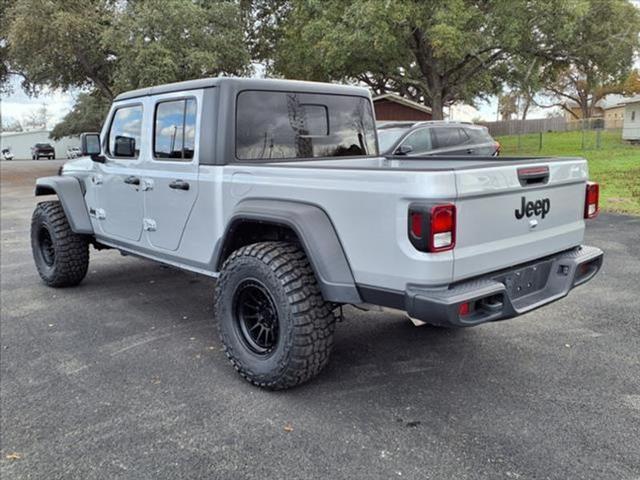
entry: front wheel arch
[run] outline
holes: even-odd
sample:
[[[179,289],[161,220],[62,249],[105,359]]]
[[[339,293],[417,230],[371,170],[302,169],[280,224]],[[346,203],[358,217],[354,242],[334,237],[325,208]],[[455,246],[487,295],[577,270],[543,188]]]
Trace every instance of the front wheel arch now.
[[[93,236],[94,232],[85,201],[83,186],[78,178],[70,176],[39,177],[36,182],[35,193],[36,196],[57,195],[70,225],[71,229],[74,233]]]

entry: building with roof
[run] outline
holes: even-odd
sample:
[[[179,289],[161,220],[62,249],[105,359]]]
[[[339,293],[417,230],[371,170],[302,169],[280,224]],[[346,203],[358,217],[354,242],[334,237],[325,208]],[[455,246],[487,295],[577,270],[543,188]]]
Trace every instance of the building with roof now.
[[[432,112],[431,108],[398,95],[389,93],[377,96],[373,98],[376,120],[381,121],[423,121],[432,119]]]
[[[622,139],[633,142],[640,142],[640,95],[637,95],[624,101],[624,121],[622,135]]]
[[[55,148],[56,158],[65,158],[67,153],[67,149],[71,147],[80,147],[80,142],[79,137],[66,137],[56,141],[49,138],[50,130],[32,130],[34,131],[16,132],[4,132],[0,133],[0,149],[8,148],[17,160],[31,159],[31,148],[37,143],[49,143]]]
[[[625,103],[630,98],[617,94],[609,94],[598,101],[593,108],[591,119],[599,119],[601,123],[597,124],[600,129],[603,125],[605,129],[622,129],[625,116]],[[582,120],[582,111],[576,102],[570,101],[565,103],[565,107],[569,109],[573,114],[565,110],[565,120],[568,122],[577,122]]]
[[[621,106],[621,102],[625,100],[624,96],[616,94],[609,94],[597,101],[592,111],[592,118],[605,118],[606,114],[604,113],[608,110],[619,108]],[[565,118],[569,121],[575,121],[577,116],[578,119],[582,119],[582,111],[579,105],[573,101],[569,101],[564,104],[574,115],[565,110]]]
[[[603,108],[604,114],[604,127],[607,129],[619,129],[623,127],[625,106],[623,102],[607,106]]]

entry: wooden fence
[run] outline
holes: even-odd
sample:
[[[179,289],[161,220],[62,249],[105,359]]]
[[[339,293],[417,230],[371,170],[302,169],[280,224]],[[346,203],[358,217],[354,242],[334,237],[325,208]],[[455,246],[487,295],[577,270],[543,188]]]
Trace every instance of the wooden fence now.
[[[581,120],[573,120],[569,121],[563,117],[552,117],[548,118],[520,120],[513,120],[490,122],[479,122],[479,124],[486,126],[492,136],[518,135],[545,132],[575,131],[578,130],[603,130],[622,129],[623,125],[623,119],[615,119],[593,118]]]

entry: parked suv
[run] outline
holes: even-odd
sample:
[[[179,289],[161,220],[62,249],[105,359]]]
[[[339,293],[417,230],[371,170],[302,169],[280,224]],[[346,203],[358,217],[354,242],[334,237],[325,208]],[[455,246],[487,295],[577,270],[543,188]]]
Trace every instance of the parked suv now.
[[[421,156],[428,155],[464,155],[487,156],[498,156],[500,152],[500,144],[492,138],[486,127],[466,123],[458,122],[428,121],[429,122],[382,122],[377,125],[380,149],[382,154],[389,155]]]
[[[601,268],[603,253],[597,248],[582,245],[586,220],[598,214],[598,186],[588,182],[587,162],[583,158],[406,157],[379,155],[370,91],[360,87],[280,80],[216,78],[153,87],[120,94],[112,104],[101,133],[81,135],[83,157],[66,163],[59,175],[37,179],[35,194],[58,196],[37,205],[31,223],[32,251],[40,278],[52,288],[78,285],[89,270],[89,247],[117,250],[216,278],[213,321],[217,322],[225,353],[237,371],[253,384],[274,390],[291,387],[312,378],[326,365],[332,347],[335,325],[344,304],[377,305],[404,311],[414,320],[450,327],[468,327],[520,315],[565,296],[573,288],[590,280]],[[211,298],[202,298],[203,310]]]
[[[55,159],[55,152],[54,148],[51,144],[47,143],[37,143],[31,150],[33,160],[37,160],[41,158]]]

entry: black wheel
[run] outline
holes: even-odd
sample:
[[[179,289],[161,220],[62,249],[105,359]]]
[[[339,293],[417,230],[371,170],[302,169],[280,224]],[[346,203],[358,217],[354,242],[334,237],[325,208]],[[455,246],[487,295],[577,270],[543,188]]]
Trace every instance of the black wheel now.
[[[331,304],[324,301],[309,262],[305,254],[298,246],[283,242],[262,242],[243,247],[232,253],[224,264],[216,286],[215,311],[220,335],[226,355],[241,376],[255,385],[273,390],[290,388],[306,381],[318,374],[327,363],[332,348],[335,319]]]
[[[37,270],[44,283],[52,287],[65,287],[74,286],[80,283],[87,273],[89,261],[89,245],[86,237],[72,232],[63,209],[59,201],[46,201],[38,204],[32,216],[31,231],[31,239],[32,251]]]

